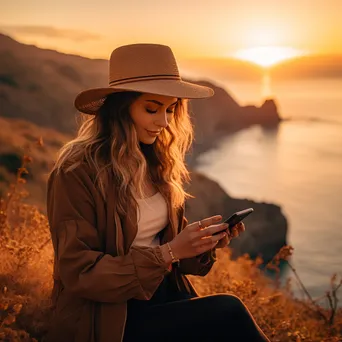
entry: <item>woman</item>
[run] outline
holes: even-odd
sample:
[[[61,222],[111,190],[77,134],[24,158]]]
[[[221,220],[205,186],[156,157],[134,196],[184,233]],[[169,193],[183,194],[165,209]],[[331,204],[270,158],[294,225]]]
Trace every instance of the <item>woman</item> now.
[[[147,340],[151,341],[214,341],[227,335],[227,340],[262,341],[267,340],[247,309],[237,297],[229,295],[198,296],[185,274],[206,275],[215,261],[215,249],[225,247],[232,238],[218,215],[189,224],[184,216],[184,201],[191,196],[183,190],[183,182],[190,179],[184,163],[184,156],[192,141],[192,128],[187,109],[187,98],[207,98],[213,95],[212,89],[182,81],[171,48],[156,44],[135,44],[120,47],[113,51],[110,60],[109,87],[85,90],[76,97],[75,106],[85,116],[77,137],[62,148],[48,180],[47,209],[55,255],[53,299],[53,317],[46,341],[106,342]],[[234,237],[245,229],[242,224],[234,229]],[[227,231],[217,235],[211,235],[223,229]]]

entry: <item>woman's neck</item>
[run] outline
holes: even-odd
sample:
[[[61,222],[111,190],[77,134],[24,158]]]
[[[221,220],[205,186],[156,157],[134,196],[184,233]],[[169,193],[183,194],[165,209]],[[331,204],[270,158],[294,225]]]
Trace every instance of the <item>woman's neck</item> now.
[[[139,144],[141,151],[145,157],[145,158],[147,162],[151,162],[154,158],[153,157],[154,152],[154,148],[153,144],[145,144],[141,142]]]

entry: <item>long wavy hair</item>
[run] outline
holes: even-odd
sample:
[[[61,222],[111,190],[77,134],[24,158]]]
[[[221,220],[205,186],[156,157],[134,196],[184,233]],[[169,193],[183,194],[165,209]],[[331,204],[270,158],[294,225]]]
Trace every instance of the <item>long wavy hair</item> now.
[[[190,176],[184,161],[186,152],[190,149],[193,139],[193,128],[188,111],[188,100],[179,98],[175,108],[174,115],[167,128],[163,129],[153,144],[147,145],[140,143],[129,111],[130,105],[142,94],[137,92],[118,92],[108,96],[96,114],[92,116],[80,113],[80,119],[77,137],[64,145],[60,150],[51,173],[55,170],[59,172],[63,168],[65,172],[71,171],[84,162],[91,166],[96,172],[95,183],[104,199],[106,199],[106,186],[109,176],[113,177],[116,185],[114,189],[116,201],[116,209],[120,215],[125,216],[129,208],[137,208],[138,204],[135,197],[145,198],[142,180],[149,178],[165,198],[169,201],[173,207],[178,208],[182,206],[187,198],[193,197],[184,190],[184,182],[189,182]]]

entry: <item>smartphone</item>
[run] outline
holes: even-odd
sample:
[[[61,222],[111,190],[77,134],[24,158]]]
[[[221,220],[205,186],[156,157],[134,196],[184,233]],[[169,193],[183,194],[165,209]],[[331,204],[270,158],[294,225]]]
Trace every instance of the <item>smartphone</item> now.
[[[254,209],[253,208],[249,208],[244,210],[236,212],[233,214],[227,219],[223,222],[229,224],[228,230],[229,230],[234,226],[240,222],[254,211]],[[219,231],[219,232],[212,234],[215,235],[216,235],[222,232],[223,231]]]

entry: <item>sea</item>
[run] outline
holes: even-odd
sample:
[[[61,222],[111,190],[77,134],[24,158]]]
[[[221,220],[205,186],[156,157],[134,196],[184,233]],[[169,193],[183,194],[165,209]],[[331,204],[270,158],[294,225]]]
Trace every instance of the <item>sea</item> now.
[[[337,273],[337,280],[342,280],[342,79],[287,80],[275,83],[267,76],[257,82],[222,80],[212,82],[225,88],[230,95],[241,105],[254,105],[259,106],[268,98],[273,98],[276,102],[281,117],[286,119],[274,130],[266,130],[259,126],[254,126],[223,138],[216,148],[203,153],[199,158],[197,169],[219,183],[226,192],[237,198],[247,198],[263,202],[274,203],[280,206],[288,221],[288,244],[294,248],[291,264],[312,297],[317,299],[325,295],[326,291],[331,290],[331,277]],[[295,297],[306,298],[292,271],[287,267],[282,274],[283,284],[290,276]],[[342,286],[338,292],[339,306],[342,306]],[[324,306],[328,306],[327,299],[317,301]]]

